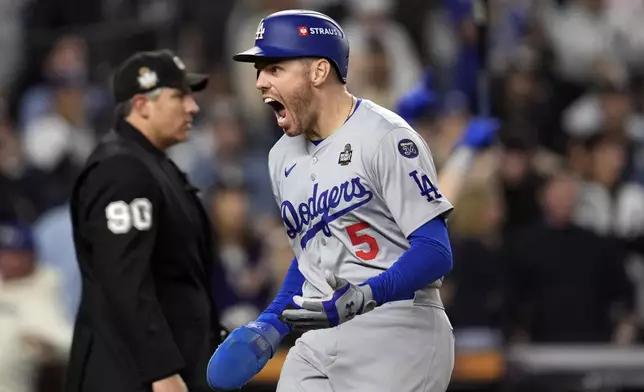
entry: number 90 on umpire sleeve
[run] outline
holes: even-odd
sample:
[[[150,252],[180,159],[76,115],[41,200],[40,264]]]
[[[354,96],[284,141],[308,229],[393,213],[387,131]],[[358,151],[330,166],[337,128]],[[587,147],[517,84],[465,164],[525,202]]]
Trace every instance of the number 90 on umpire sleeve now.
[[[133,227],[140,231],[145,231],[150,229],[152,225],[152,203],[146,198],[138,198],[133,200],[129,204],[124,201],[116,201],[109,203],[105,209],[105,214],[107,221],[107,227],[113,234],[124,234],[129,232]]]

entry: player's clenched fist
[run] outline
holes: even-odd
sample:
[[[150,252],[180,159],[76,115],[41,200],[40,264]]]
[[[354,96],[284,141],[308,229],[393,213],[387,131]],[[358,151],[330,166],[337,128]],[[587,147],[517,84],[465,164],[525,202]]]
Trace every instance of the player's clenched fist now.
[[[331,271],[326,271],[325,277],[327,282],[334,291],[332,295],[326,298],[309,298],[298,296],[293,296],[293,302],[302,309],[287,309],[282,312],[282,320],[292,326],[293,330],[300,331],[333,327],[352,319],[357,315],[371,311],[376,307],[376,303],[373,299],[371,288],[367,285],[358,286],[350,283],[346,280],[335,276]]]

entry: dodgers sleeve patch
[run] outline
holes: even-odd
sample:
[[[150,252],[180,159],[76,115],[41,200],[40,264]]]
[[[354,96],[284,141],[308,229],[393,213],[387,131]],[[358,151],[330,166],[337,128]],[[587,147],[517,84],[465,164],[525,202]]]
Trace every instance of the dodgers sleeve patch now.
[[[398,151],[402,156],[410,159],[418,157],[419,151],[417,146],[412,140],[408,139],[403,139],[398,142]]]

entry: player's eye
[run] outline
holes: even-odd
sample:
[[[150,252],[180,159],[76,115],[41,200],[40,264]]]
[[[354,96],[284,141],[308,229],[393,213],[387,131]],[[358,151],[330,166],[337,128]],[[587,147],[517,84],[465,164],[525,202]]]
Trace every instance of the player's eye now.
[[[268,75],[275,76],[277,75],[280,70],[282,70],[283,69],[279,66],[275,65],[267,65],[263,67],[257,67],[257,73],[256,78],[258,79],[260,75],[262,72]]]

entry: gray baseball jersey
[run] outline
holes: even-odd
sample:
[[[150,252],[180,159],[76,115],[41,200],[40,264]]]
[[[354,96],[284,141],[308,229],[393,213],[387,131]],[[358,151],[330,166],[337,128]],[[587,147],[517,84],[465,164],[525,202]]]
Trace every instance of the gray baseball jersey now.
[[[304,296],[322,297],[332,293],[325,281],[325,270],[329,270],[352,283],[359,284],[391,267],[409,246],[408,236],[431,219],[448,212],[453,208],[437,187],[437,173],[427,144],[403,119],[394,113],[364,98],[355,112],[342,127],[316,146],[303,135],[296,137],[282,136],[269,153],[269,167],[274,196],[279,206],[288,237],[302,273],[306,280],[303,289]],[[432,285],[441,285],[439,280]]]
[[[363,100],[354,114],[340,129],[316,146],[304,137],[282,137],[271,150],[269,161],[273,189],[291,245],[305,279],[303,294],[310,297],[322,297],[332,293],[325,281],[325,269],[358,285],[392,266],[409,246],[408,236],[428,221],[453,209],[437,188],[437,175],[429,148],[422,138],[400,117],[368,100]],[[442,307],[438,291],[440,280],[417,292],[414,299],[384,304],[337,327],[311,331],[304,334],[289,351],[280,376],[277,392],[387,391],[410,392],[445,392],[449,383],[454,364],[454,338],[451,325]]]

